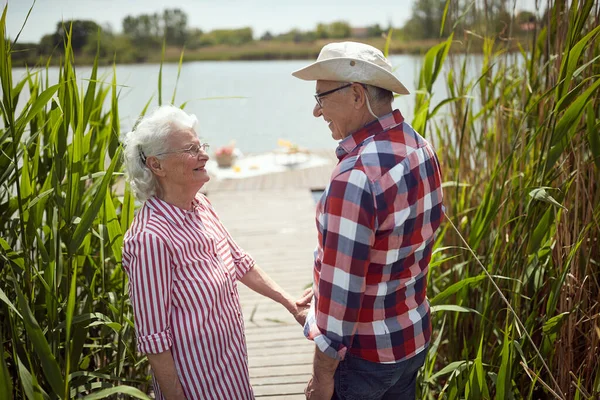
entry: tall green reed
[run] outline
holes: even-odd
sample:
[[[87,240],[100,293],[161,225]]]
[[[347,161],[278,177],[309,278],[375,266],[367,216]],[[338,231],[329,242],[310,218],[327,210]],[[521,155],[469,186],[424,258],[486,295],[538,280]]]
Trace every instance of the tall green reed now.
[[[447,56],[454,36],[427,52],[421,72],[413,125],[435,141],[443,166],[447,222],[443,225],[436,244],[429,275],[434,332],[434,338],[420,382],[421,398],[512,399],[556,398],[585,399],[600,397],[600,322],[600,294],[598,237],[600,232],[600,191],[598,187],[600,160],[600,116],[598,94],[600,70],[599,11],[593,0],[549,3],[548,18],[534,34],[529,52],[509,53],[510,40],[484,37],[479,75],[469,79],[470,58]],[[431,104],[433,83],[440,75],[444,61],[451,65],[445,77],[448,97],[435,106]],[[503,293],[514,312],[502,300]],[[444,111],[446,118],[433,118]]]
[[[64,54],[59,64],[60,76],[57,84],[49,84],[48,69],[31,70],[18,82],[13,82],[10,41],[5,37],[6,7],[0,21],[0,78],[2,90],[1,111],[4,125],[1,131],[0,173],[2,177],[0,193],[0,263],[0,337],[2,341],[2,356],[0,360],[0,398],[63,399],[77,397],[96,399],[118,394],[147,399],[149,376],[147,360],[136,353],[132,311],[126,292],[126,279],[121,266],[121,250],[123,235],[133,217],[134,199],[128,186],[115,195],[115,183],[120,174],[119,115],[118,111],[119,89],[114,72],[110,83],[99,77],[97,57],[85,84],[79,85],[71,45],[71,31],[67,32]],[[29,98],[17,113],[19,100],[25,89],[29,92]]]
[[[592,398],[600,394],[598,306],[600,298],[598,241],[600,192],[597,186],[600,157],[598,86],[598,11],[590,0],[568,4],[562,0],[553,5],[545,25],[533,38],[530,52],[506,53],[509,44],[485,37],[480,75],[470,80],[468,59],[448,55],[455,36],[431,49],[425,57],[416,100],[414,127],[435,139],[444,168],[447,216],[465,237],[465,244],[449,222],[442,226],[430,268],[430,290],[435,335],[419,385],[422,398],[530,398]],[[0,77],[4,128],[1,132],[0,250],[0,336],[3,352],[0,361],[0,398],[102,398],[119,393],[145,399],[149,379],[146,359],[135,354],[132,312],[125,291],[125,277],[120,267],[122,237],[133,217],[134,201],[128,186],[119,196],[113,190],[119,173],[119,90],[114,73],[110,84],[98,77],[98,60],[94,63],[86,86],[79,87],[68,34],[58,84],[51,85],[43,68],[13,83],[10,44],[4,36],[6,9],[0,22]],[[445,75],[448,97],[438,104],[432,104],[433,83],[441,77],[447,60],[454,66]],[[509,311],[489,279],[493,279],[516,312]],[[18,114],[16,108],[23,90],[29,90],[29,100]],[[450,118],[435,119],[446,110],[450,110]],[[159,103],[162,99],[162,82],[159,78]],[[481,264],[492,277],[482,273]]]

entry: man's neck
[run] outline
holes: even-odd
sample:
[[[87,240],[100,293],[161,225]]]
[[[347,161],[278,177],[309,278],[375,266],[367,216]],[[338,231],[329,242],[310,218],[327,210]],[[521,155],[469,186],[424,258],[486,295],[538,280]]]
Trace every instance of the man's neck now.
[[[361,128],[388,114],[392,112],[392,107],[390,106],[385,106],[383,107],[373,108],[373,114],[375,114],[375,118],[368,110],[365,110],[365,112],[363,115],[363,122],[361,126]]]

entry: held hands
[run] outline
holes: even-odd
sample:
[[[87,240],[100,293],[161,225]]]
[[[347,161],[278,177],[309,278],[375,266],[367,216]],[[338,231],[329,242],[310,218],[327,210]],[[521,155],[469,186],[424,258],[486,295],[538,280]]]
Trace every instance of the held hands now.
[[[313,296],[313,292],[312,288],[310,288],[305,290],[303,294],[295,303],[295,311],[293,314],[297,322],[302,326],[304,326],[306,318]]]
[[[297,300],[296,301],[296,305],[299,306],[310,306],[314,293],[312,288],[307,288],[303,293],[303,295]]]

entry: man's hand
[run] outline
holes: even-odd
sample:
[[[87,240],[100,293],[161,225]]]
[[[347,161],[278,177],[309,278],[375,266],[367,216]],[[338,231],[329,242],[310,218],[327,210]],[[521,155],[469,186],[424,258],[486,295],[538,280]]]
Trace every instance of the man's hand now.
[[[318,377],[314,375],[309,381],[305,389],[305,393],[306,399],[313,400],[331,400],[334,392],[334,381],[333,377]]]

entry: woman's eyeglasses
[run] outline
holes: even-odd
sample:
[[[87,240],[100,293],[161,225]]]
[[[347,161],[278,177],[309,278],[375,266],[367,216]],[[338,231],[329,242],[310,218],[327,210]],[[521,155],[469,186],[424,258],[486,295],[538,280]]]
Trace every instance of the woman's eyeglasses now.
[[[201,151],[207,152],[210,147],[209,143],[203,143],[199,144],[194,144],[185,149],[176,150],[163,152],[157,154],[154,156],[159,156],[168,154],[187,153],[193,157],[198,157]],[[141,162],[145,165],[147,157],[141,149],[140,147],[139,153]]]
[[[189,147],[185,149],[170,151],[159,153],[155,155],[158,156],[165,155],[167,154],[186,153],[194,157],[196,157],[200,154],[200,150],[205,152],[209,149],[210,145],[206,143],[202,143],[200,144],[194,144]]]

